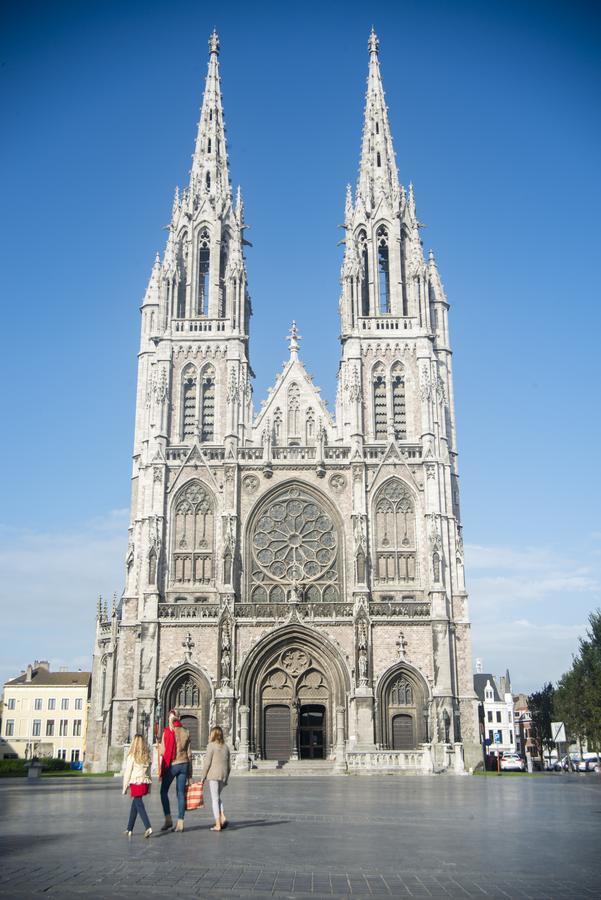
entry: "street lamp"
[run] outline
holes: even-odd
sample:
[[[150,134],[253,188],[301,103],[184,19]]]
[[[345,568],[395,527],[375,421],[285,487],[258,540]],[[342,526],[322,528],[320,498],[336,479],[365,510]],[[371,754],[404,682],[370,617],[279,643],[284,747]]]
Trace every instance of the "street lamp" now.
[[[422,714],[423,714],[425,733],[425,739],[426,743],[429,743],[429,712],[428,703],[424,704]]]
[[[128,724],[127,743],[131,743],[131,725],[133,718],[134,714],[134,710],[133,706],[130,706],[127,715]]]

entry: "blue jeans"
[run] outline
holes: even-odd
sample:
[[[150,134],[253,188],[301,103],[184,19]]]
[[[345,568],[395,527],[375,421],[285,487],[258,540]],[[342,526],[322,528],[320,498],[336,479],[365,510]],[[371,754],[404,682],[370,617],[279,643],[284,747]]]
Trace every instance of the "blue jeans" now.
[[[150,822],[143,801],[143,797],[133,797],[132,801],[127,829],[129,831],[133,831],[134,826],[137,816],[139,814],[146,829],[150,828]]]
[[[178,804],[178,819],[184,819],[185,811],[185,790],[188,777],[188,762],[177,764],[171,764],[162,779],[160,794],[163,811],[166,817],[170,815],[170,805],[168,793],[170,786],[174,779],[176,780],[176,788]]]

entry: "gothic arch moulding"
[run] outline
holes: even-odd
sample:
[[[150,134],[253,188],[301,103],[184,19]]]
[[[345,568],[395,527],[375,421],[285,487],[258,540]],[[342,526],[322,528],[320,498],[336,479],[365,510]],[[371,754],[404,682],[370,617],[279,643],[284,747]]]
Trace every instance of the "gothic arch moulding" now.
[[[246,534],[246,596],[248,601],[259,603],[287,602],[293,590],[297,599],[309,602],[337,602],[343,598],[344,544],[342,525],[338,514],[327,497],[308,484],[291,480],[276,487],[259,500],[249,518]]]
[[[170,578],[171,584],[183,587],[195,587],[211,584],[214,580],[215,501],[214,496],[205,483],[193,478],[179,488],[171,502],[171,565]]]
[[[352,686],[348,665],[335,645],[323,634],[298,623],[281,626],[268,634],[254,646],[242,663],[238,679],[240,705],[249,707],[249,729],[251,749],[264,756],[266,751],[266,716],[269,708],[277,707],[285,713],[287,726],[290,730],[287,753],[293,754],[298,737],[299,715],[305,705],[316,706],[323,710],[325,752],[329,753],[333,747],[335,735],[336,707],[346,706],[346,697]]]
[[[205,748],[208,741],[211,708],[213,697],[213,690],[208,676],[198,667],[190,663],[184,663],[168,673],[159,689],[159,706],[161,713],[161,723],[163,727],[167,721],[169,708],[176,708],[184,725],[190,730],[192,749],[201,750]]]
[[[430,692],[426,679],[417,669],[403,660],[387,669],[380,678],[376,687],[377,709],[376,732],[376,740],[385,749],[411,750],[415,748],[429,737],[426,721],[426,717],[429,712]]]

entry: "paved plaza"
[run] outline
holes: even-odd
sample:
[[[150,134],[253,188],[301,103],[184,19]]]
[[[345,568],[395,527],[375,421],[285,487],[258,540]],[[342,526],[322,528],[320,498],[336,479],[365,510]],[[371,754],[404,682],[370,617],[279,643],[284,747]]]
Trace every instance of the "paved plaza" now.
[[[117,779],[46,779],[36,787],[10,778],[0,781],[0,897],[47,896],[66,898],[83,896],[97,898],[175,896],[180,900],[195,897],[473,897],[520,898],[601,897],[601,857],[598,837],[601,824],[601,780],[593,776],[552,775],[536,777],[233,777],[224,795],[231,826],[221,834],[211,833],[209,809],[188,814],[184,834],[158,833],[162,820],[157,790],[146,803],[156,835],[146,841],[139,822],[131,840],[123,835],[129,805]]]

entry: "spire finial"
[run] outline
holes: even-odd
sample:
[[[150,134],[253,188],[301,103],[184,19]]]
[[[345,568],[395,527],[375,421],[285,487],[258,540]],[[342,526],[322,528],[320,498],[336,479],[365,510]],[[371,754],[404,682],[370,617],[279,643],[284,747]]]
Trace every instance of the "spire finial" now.
[[[214,29],[209,39],[209,49],[211,54],[214,53],[218,55],[220,47],[218,34],[215,29]]]
[[[368,50],[370,54],[375,53],[377,56],[379,48],[379,41],[374,28],[372,25],[370,36],[368,42]]]
[[[299,335],[295,320],[293,320],[291,325],[290,332],[286,337],[289,342],[290,359],[298,359],[299,341],[303,338]]]

